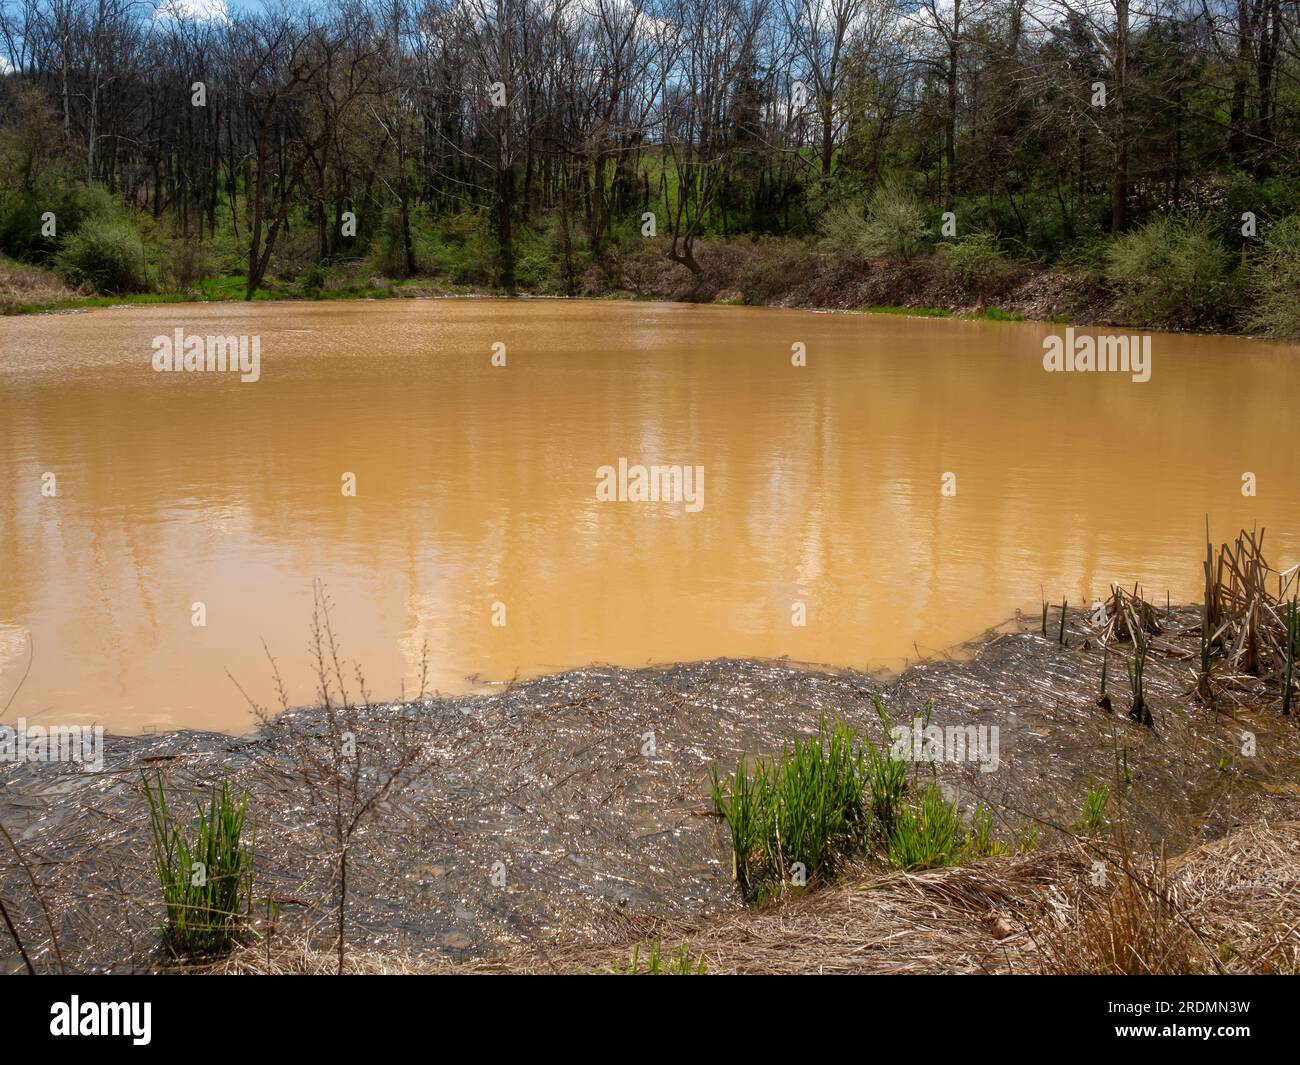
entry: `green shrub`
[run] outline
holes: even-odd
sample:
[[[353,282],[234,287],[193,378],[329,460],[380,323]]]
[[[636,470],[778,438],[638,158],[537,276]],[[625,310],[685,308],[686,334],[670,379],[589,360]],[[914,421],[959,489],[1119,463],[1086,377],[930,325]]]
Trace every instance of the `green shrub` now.
[[[1229,274],[1227,250],[1213,236],[1206,223],[1159,216],[1136,231],[1119,236],[1112,244],[1107,255],[1107,278],[1121,288],[1116,303],[1125,317],[1139,325],[1161,327],[1196,327],[1222,323],[1232,316],[1236,301]]]
[[[1090,236],[1079,239],[1076,243],[1062,248],[1056,261],[1061,267],[1083,269],[1095,274],[1102,274],[1106,271],[1110,246],[1109,240],[1101,237]]]
[[[1250,320],[1252,327],[1283,338],[1300,338],[1300,214],[1293,214],[1268,229],[1263,235],[1261,251],[1249,277],[1255,303],[1254,312]]]
[[[924,213],[918,200],[901,180],[890,180],[876,189],[868,207],[865,227],[862,234],[862,250],[868,257],[893,256],[909,262],[926,246],[928,229]]]
[[[491,283],[497,271],[497,251],[486,212],[465,211],[458,214],[440,218],[427,234],[416,239],[416,253],[422,269],[428,269],[447,276],[456,284],[469,285],[483,285]]]
[[[560,285],[562,254],[558,224],[549,224],[536,228],[518,224],[514,231],[515,277],[517,286],[524,291],[541,292],[557,291]]]
[[[166,242],[160,250],[166,286],[173,291],[189,292],[211,275],[211,260],[207,246],[196,240],[180,239]]]
[[[70,232],[76,232],[91,221],[126,221],[128,217],[125,207],[105,186],[96,183],[76,186],[64,209],[64,216],[60,216],[60,224],[66,223]]]
[[[844,256],[859,257],[863,255],[862,245],[866,222],[861,202],[855,199],[840,199],[831,204],[820,217],[818,231],[824,245]]]
[[[45,211],[55,210],[57,223],[58,211],[48,201],[29,193],[12,197],[0,207],[0,250],[16,259],[43,264],[51,262],[59,248],[63,234],[56,225],[56,233],[52,238],[42,234],[42,216]]]
[[[90,284],[100,293],[115,294],[143,291],[147,286],[147,274],[143,241],[139,232],[127,224],[95,218],[89,220],[65,240],[55,260],[59,272],[73,285]]]
[[[967,288],[983,289],[1005,277],[1007,263],[1002,254],[997,238],[989,232],[975,232],[950,243],[943,244],[942,249],[952,270]]]
[[[314,267],[320,264],[320,240],[318,230],[306,226],[297,228],[286,226],[279,233],[270,257],[268,269],[269,276],[282,281],[297,282]],[[241,269],[246,269],[246,262]]]
[[[14,195],[0,206],[0,249],[17,259],[51,265],[70,237],[93,222],[128,222],[127,212],[102,185],[94,184],[32,190]],[[55,232],[51,237],[42,233],[46,212],[54,214]]]
[[[400,205],[391,203],[385,209],[371,245],[366,272],[399,279],[407,276],[405,246]],[[427,234],[429,223],[427,207],[422,203],[408,203],[408,222],[411,233],[412,254],[417,271],[422,267],[422,245],[427,243]]]
[[[839,200],[824,213],[819,224],[819,231],[826,245],[842,254],[866,258],[891,256],[910,261],[923,249],[927,241],[927,226],[924,213],[918,200],[901,180],[892,179],[879,186],[872,196],[864,214],[859,204],[851,199]]]

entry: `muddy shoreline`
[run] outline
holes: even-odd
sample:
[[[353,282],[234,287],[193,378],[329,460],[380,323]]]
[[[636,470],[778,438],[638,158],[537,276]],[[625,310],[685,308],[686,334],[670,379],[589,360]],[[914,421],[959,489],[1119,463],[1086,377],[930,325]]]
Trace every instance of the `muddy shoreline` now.
[[[999,727],[1000,751],[995,773],[974,764],[939,764],[939,781],[965,807],[986,801],[1002,837],[1032,823],[1045,847],[1073,826],[1084,794],[1094,782],[1118,782],[1131,822],[1174,854],[1245,824],[1299,817],[1300,729],[1268,708],[1217,713],[1190,700],[1190,663],[1165,657],[1148,663],[1147,690],[1155,731],[1126,719],[1122,672],[1110,676],[1117,712],[1108,715],[1095,704],[1101,656],[1085,620],[1070,615],[1065,646],[1039,633],[1037,617],[985,635],[952,658],[919,662],[892,679],[771,662],[720,660],[641,669],[592,667],[523,682],[499,693],[365,707],[364,763],[378,771],[413,750],[419,771],[378,805],[355,834],[347,899],[351,950],[464,963],[522,949],[552,950],[606,940],[630,920],[705,921],[739,915],[743,908],[730,880],[730,843],[709,805],[709,766],[729,771],[740,757],[773,753],[790,736],[815,732],[823,716],[839,718],[883,741],[872,695],[879,692],[894,719],[903,721],[933,699],[933,723]],[[70,765],[0,763],[0,819],[29,861],[54,916],[66,965],[78,971],[130,971],[166,965],[157,936],[160,908],[140,774],[161,775],[179,801],[223,778],[248,791],[257,826],[257,896],[276,899],[276,935],[328,943],[334,927],[336,890],[326,814],[305,789],[295,751],[328,738],[326,712],[302,709],[277,718],[249,738],[191,731],[106,739],[104,771],[90,774]],[[0,883],[38,968],[54,963],[43,916],[26,900],[24,873],[8,854],[0,859]],[[1181,608],[1166,620],[1170,627],[1197,624],[1196,608]],[[1256,755],[1240,755],[1244,731],[1256,736]],[[5,972],[19,967],[7,943],[0,953]]]

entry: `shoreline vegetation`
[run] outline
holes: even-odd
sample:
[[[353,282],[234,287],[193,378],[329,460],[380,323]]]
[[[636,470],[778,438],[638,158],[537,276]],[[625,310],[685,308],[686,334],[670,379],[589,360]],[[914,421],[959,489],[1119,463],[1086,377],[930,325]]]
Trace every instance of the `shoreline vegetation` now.
[[[38,0],[0,16],[0,313],[141,301],[367,298],[483,293],[632,298],[845,310],[872,309],[1300,339],[1300,38],[1293,4],[1259,0],[1249,19],[1226,0],[1159,13],[1050,4],[1028,20],[1019,0],[991,0],[974,10],[863,0],[812,8],[789,0],[644,0],[553,8],[515,0],[497,8],[392,0],[323,8],[297,1],[205,18],[181,6],[78,5],[69,14]]]
[[[0,945],[0,965],[12,971],[355,972],[599,972],[691,975],[727,972],[1291,972],[1300,968],[1300,792],[1294,783],[1300,740],[1290,698],[1300,644],[1295,571],[1280,574],[1265,562],[1262,533],[1246,532],[1205,555],[1206,603],[1173,607],[1119,586],[1091,610],[1049,605],[971,643],[968,654],[919,661],[892,680],[772,662],[721,660],[635,669],[596,666],[512,684],[497,692],[386,703],[371,698],[359,667],[340,658],[329,596],[319,583],[310,636],[324,705],[298,710],[251,705],[262,727],[251,736],[179,732],[107,740],[103,773],[81,773],[74,765],[0,764],[0,878],[11,937]],[[946,731],[947,752],[929,759],[898,741]],[[180,871],[199,853],[210,878],[196,887]],[[952,726],[968,737],[962,757],[951,749]]]
[[[1128,287],[1097,270],[1023,262],[1001,264],[992,282],[960,272],[944,249],[911,261],[845,259],[812,240],[770,237],[760,240],[742,239],[703,241],[697,246],[698,274],[687,273],[664,257],[665,241],[653,241],[592,266],[581,291],[568,292],[545,285],[508,291],[486,281],[458,282],[444,272],[395,277],[374,273],[369,262],[344,263],[309,281],[269,278],[252,298],[257,302],[292,302],[503,297],[606,300],[639,300],[822,311],[1182,332],[1300,341],[1300,327],[1272,326],[1246,313],[1196,322],[1178,314],[1135,313],[1124,298]],[[46,314],[101,308],[186,303],[245,302],[243,275],[206,278],[185,289],[169,288],[122,294],[99,294],[85,283],[73,288],[54,270],[0,256],[0,315]]]

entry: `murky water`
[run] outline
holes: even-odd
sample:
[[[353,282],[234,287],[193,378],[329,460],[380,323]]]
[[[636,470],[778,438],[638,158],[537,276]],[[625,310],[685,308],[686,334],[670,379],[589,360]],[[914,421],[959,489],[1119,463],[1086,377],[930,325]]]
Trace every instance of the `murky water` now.
[[[276,657],[293,703],[312,703],[316,690],[307,649],[314,577],[328,584],[343,655],[359,661],[376,698],[416,692],[427,641],[430,686],[446,690],[601,661],[630,665],[724,655],[775,656],[850,666],[894,666],[960,641],[1047,596],[1084,603],[1114,580],[1143,581],[1151,598],[1196,599],[1206,514],[1216,538],[1262,523],[1274,566],[1300,559],[1294,398],[1300,385],[1300,349],[1243,340],[1155,335],[1148,383],[1117,373],[1044,373],[1044,327],[669,304],[470,301],[164,306],[0,320],[0,708],[28,674],[5,719],[103,723],[118,732],[190,727],[247,729],[250,714],[227,669],[257,701],[275,702],[262,639]],[[243,384],[234,373],[155,373],[151,341],[180,327],[187,333],[260,336],[260,381]],[[626,462],[704,467],[702,504],[597,500],[598,468]],[[793,344],[806,346],[807,366],[791,365]],[[496,343],[505,345],[506,366],[492,365]],[[343,495],[344,474],[355,475],[356,495]]]

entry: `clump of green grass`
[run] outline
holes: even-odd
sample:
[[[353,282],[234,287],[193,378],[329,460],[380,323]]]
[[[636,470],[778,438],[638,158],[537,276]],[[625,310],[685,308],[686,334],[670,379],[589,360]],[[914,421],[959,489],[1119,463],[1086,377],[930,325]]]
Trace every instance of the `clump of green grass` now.
[[[1026,854],[1034,852],[1037,848],[1039,829],[1037,825],[1022,821],[1018,829],[1015,847],[1015,852],[1019,854]]]
[[[243,838],[247,815],[248,793],[236,805],[227,780],[211,790],[208,810],[196,803],[197,822],[189,829],[182,829],[172,820],[161,776],[154,790],[146,777],[142,779],[148,801],[157,871],[167,912],[163,933],[172,952],[191,957],[226,953],[230,948],[240,917],[251,911],[254,873],[255,828],[246,844]]]
[[[969,861],[980,858],[996,856],[1008,853],[1011,848],[1006,844],[996,838],[993,833],[993,816],[991,808],[979,802],[972,813],[963,851],[963,860]]]
[[[1100,835],[1106,826],[1106,816],[1109,800],[1109,787],[1101,783],[1088,791],[1082,806],[1080,819],[1076,827],[1076,834],[1082,837],[1091,838]]]
[[[963,316],[971,320],[1010,322],[1022,322],[1026,320],[1024,314],[1008,311],[995,307],[988,307],[981,310],[969,313]]]
[[[769,885],[806,885],[809,880],[826,873],[853,843],[864,838],[869,826],[869,808],[863,798],[869,789],[866,756],[853,731],[838,720],[828,729],[824,721],[817,737],[799,738],[785,745],[778,761],[759,760],[748,772],[742,759],[734,775],[723,783],[714,767],[712,773],[714,807],[726,820],[732,832],[735,878],[743,893],[754,899]]]
[[[862,309],[867,313],[939,318],[951,316],[951,311],[945,308],[933,307],[919,307],[885,306],[869,306]]]
[[[648,952],[643,961],[640,954],[640,944],[634,945],[629,964],[626,968],[621,967],[616,958],[613,964],[613,973],[619,975],[706,975],[705,958],[703,954],[695,958],[686,942],[681,943],[676,951],[665,952],[657,939],[650,942]]]
[[[918,794],[908,775],[908,762],[887,745],[879,747],[838,720],[828,729],[824,721],[817,737],[786,743],[779,760],[758,760],[749,768],[741,761],[734,774],[724,782],[713,767],[713,802],[732,833],[734,878],[747,900],[761,902],[829,875],[846,858],[872,851],[892,867],[906,869],[930,868],[1008,852],[1007,846],[994,838],[991,812],[983,805],[977,806],[968,829],[954,804],[945,799],[934,781]],[[888,737],[892,721],[878,697],[875,704]],[[928,721],[930,704],[922,712]]]
[[[962,825],[955,806],[944,798],[937,784],[931,783],[921,795],[918,803],[904,806],[896,820],[887,842],[889,863],[897,869],[921,870],[951,864],[958,858],[962,840]]]
[[[888,748],[877,748],[874,744],[866,743],[866,767],[870,809],[876,831],[886,836],[893,828],[897,813],[904,803],[908,787],[907,764],[904,760],[894,757]]]

